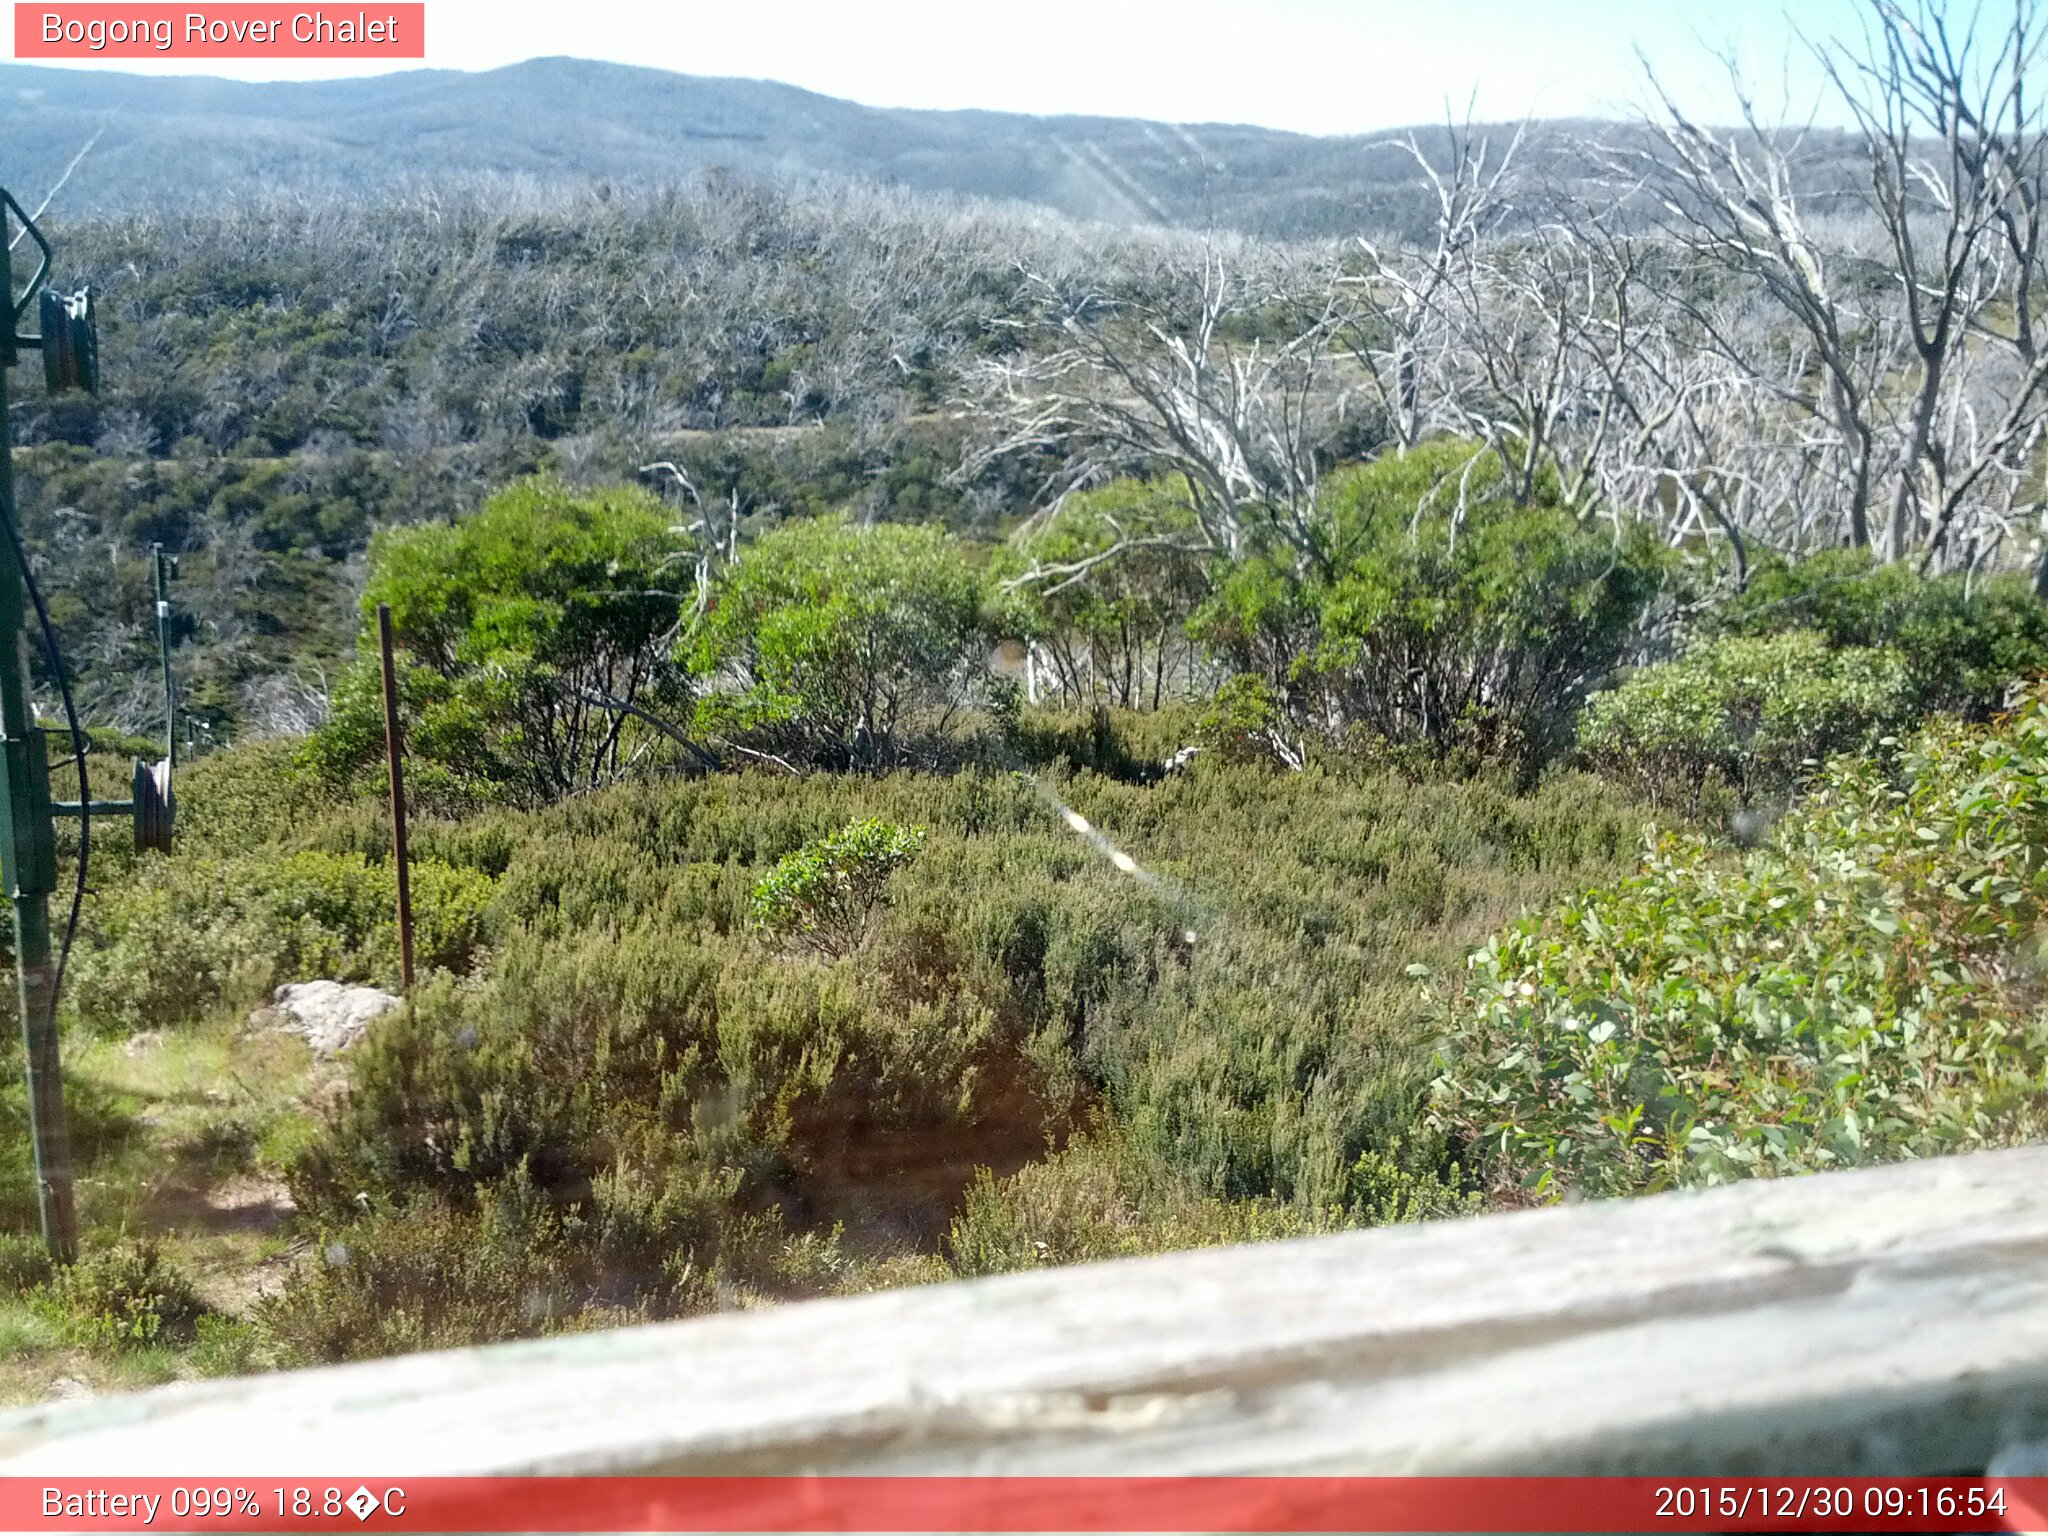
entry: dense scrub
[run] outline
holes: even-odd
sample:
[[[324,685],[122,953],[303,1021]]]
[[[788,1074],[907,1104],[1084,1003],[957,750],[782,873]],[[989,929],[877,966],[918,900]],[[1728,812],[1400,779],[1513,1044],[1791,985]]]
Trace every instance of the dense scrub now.
[[[1919,718],[1908,662],[1892,646],[1832,648],[1814,631],[1792,630],[1761,636],[1728,635],[1705,640],[1671,662],[1647,667],[1592,700],[1579,725],[1580,750],[1606,772],[1698,809],[1711,792],[1724,792],[1745,808],[1761,797],[1783,797],[1827,757],[1841,751],[1876,752],[1895,730]]]
[[[1931,723],[1886,758],[1841,756],[1750,852],[1696,830],[1645,837],[1645,817],[1594,777],[1553,773],[1531,791],[1491,774],[1435,784],[1337,757],[1292,773],[1252,754],[1137,783],[1074,767],[792,778],[762,770],[626,785],[537,812],[501,811],[419,826],[422,883],[460,892],[416,1000],[348,1054],[348,1084],[288,1160],[308,1258],[253,1332],[205,1322],[224,1359],[332,1359],[1174,1247],[1461,1214],[1485,1204],[1633,1192],[2009,1142],[2040,1134],[2048,1096],[2036,936],[2048,823],[2048,702],[1985,726]],[[82,956],[78,1028],[128,1028],[112,962],[127,947],[230,926],[240,966],[189,969],[191,997],[127,1003],[185,1017],[250,1006],[270,980],[326,965],[388,981],[393,962],[376,931],[389,855],[381,819],[274,750],[219,754],[193,775],[194,857],[150,869],[135,895],[103,906]],[[1057,723],[1025,714],[1026,739],[1061,740]]]
[[[175,1265],[131,1252],[107,1271],[183,1350],[233,1364],[343,1358],[1169,1247],[1455,1215],[1493,1201],[1604,1193],[2002,1141],[2036,1128],[2042,1062],[2023,955],[2041,846],[2033,757],[2048,716],[1902,735],[1941,707],[1980,715],[2037,661],[2038,626],[2011,594],[1857,568],[1714,614],[1667,660],[1625,669],[1686,589],[1665,554],[1566,513],[1539,480],[1517,501],[1475,444],[1443,442],[1331,474],[1318,561],[1158,547],[1154,582],[1088,589],[1023,578],[1052,561],[1085,569],[1151,488],[1137,481],[1076,497],[1071,543],[1036,534],[998,555],[943,530],[803,519],[723,553],[686,534],[648,493],[525,479],[460,521],[380,534],[334,716],[309,737],[214,752],[185,775],[179,856],[107,855],[64,1005],[74,1042],[214,1041],[284,980],[397,981],[371,612],[388,601],[401,642],[402,714],[422,810],[412,848],[422,985],[346,1057],[345,1082],[287,1109],[270,1100],[200,1117],[183,1156],[287,1177],[301,1258],[279,1295],[227,1318],[177,1298]],[[121,1312],[31,1279],[21,1305],[76,1348],[135,1359],[169,1346],[122,1331]],[[147,1130],[84,1086],[72,1100],[87,1157],[136,1157]],[[1716,830],[1729,793],[1749,837],[1820,772],[1810,797],[1745,864]],[[1695,822],[1628,881],[1651,804]],[[32,1186],[17,1160],[5,1200],[26,1221]],[[1000,675],[1017,637],[1047,672]],[[1884,633],[1912,621],[1910,656]]]
[[[349,1053],[349,1090],[295,1161],[292,1188],[319,1257],[268,1317],[284,1354],[328,1358],[1040,1262],[1457,1211],[1462,1183],[1414,1117],[1427,1081],[1426,1016],[1407,966],[1444,965],[1531,899],[1614,869],[1640,835],[1641,817],[1591,779],[1566,775],[1524,794],[1489,777],[1436,785],[1343,764],[1296,773],[1218,762],[1145,785],[1055,766],[1040,782],[1005,770],[802,779],[756,771],[622,787],[545,810],[422,823],[415,838],[432,971],[412,1008]],[[374,804],[330,798],[286,751],[219,753],[191,774],[192,846],[99,904],[79,967],[78,1028],[119,1030],[250,1007],[272,981],[328,972],[389,982],[387,845]],[[871,854],[882,859],[868,911],[828,947],[769,917],[814,872]],[[1133,877],[1065,824],[1065,805],[1138,864]],[[173,969],[125,963],[141,945],[184,946]]]
[[[389,602],[399,645],[407,734],[435,803],[535,805],[662,767],[770,762],[790,773],[988,760],[957,728],[979,707],[998,719],[1001,755],[1036,756],[1015,714],[1015,692],[1101,710],[1112,704],[1153,709],[1209,697],[1258,721],[1204,729],[1213,746],[1301,766],[1305,742],[1405,753],[1417,764],[1454,751],[1466,768],[1491,759],[1534,773],[1563,754],[1579,704],[1641,641],[1668,564],[1648,543],[1583,525],[1557,505],[1546,481],[1526,504],[1511,497],[1498,461],[1480,444],[1449,440],[1330,473],[1320,559],[1304,568],[1262,537],[1233,553],[1192,542],[1122,548],[1124,521],[1168,492],[1140,481],[1082,494],[1057,519],[996,551],[933,527],[862,526],[841,517],[793,520],[743,546],[667,523],[658,504],[638,490],[574,491],[552,476],[522,480],[455,525],[387,531],[373,545],[356,662],[343,676],[313,750],[327,778],[343,785],[377,770],[381,725],[372,608]]]
[[[2028,757],[2044,717],[1894,745],[1928,710],[1987,698],[2034,662],[2035,626],[2009,595],[1855,569],[1703,627],[1675,658],[1622,674],[1672,576],[1662,555],[1506,491],[1475,445],[1447,442],[1331,474],[1324,564],[1160,550],[1168,582],[1088,593],[1018,578],[1048,553],[1085,568],[1143,484],[1078,497],[1073,544],[1025,543],[1014,562],[939,530],[796,521],[722,559],[682,544],[652,497],[528,479],[460,522],[381,535],[360,614],[389,601],[402,645],[403,715],[424,810],[413,844],[423,985],[347,1057],[347,1085],[279,1155],[311,1251],[259,1332],[278,1358],[335,1358],[1153,1248],[1455,1214],[1482,1202],[1815,1166],[2025,1135],[2040,1069],[2015,966],[2038,846]],[[289,979],[396,981],[374,665],[363,651],[313,737],[213,754],[187,775],[180,856],[116,860],[74,960],[66,1014],[79,1039],[205,1029]],[[1747,865],[1720,845],[1712,789],[1776,806],[1837,750],[1849,753]],[[1035,707],[989,665],[1021,633],[1084,712]],[[1637,794],[1704,819],[1631,881],[1613,883],[1645,832]],[[1147,697],[1173,630],[1197,697]],[[1966,812],[1956,764],[2006,755]],[[1921,624],[1910,660],[1878,632],[1901,613]],[[1563,920],[1520,919],[1532,905],[1562,896]],[[1440,993],[1473,945],[1472,983]],[[1952,822],[1955,859],[1925,863]]]
[[[1635,649],[1665,573],[1661,552],[1634,530],[1620,535],[1564,511],[1553,479],[1542,477],[1528,495],[1517,495],[1499,458],[1481,443],[1445,439],[1331,474],[1321,489],[1317,560],[1298,571],[1281,547],[1218,566],[1189,628],[1239,672],[1263,677],[1280,689],[1297,721],[1312,732],[1385,744],[1418,744],[1433,753],[1462,749],[1541,762],[1557,753],[1586,694]]]
[[[1704,613],[1705,633],[1763,636],[1793,631],[1814,631],[1834,650],[1891,648],[1905,665],[1908,697],[1915,713],[1942,712],[1981,722],[2011,702],[2014,681],[2048,674],[2048,604],[2015,573],[1925,576],[1904,563],[1876,564],[1862,551],[1824,551],[1794,564],[1774,559],[1756,570],[1745,587]]]
[[[898,762],[915,728],[943,733],[985,669],[984,580],[968,547],[936,528],[858,528],[836,518],[791,524],[759,541],[707,596],[707,610],[684,641],[689,668],[700,689],[696,723],[706,735],[727,735],[788,761],[863,769]]]
[[[457,523],[386,530],[374,544],[371,577],[362,598],[357,657],[336,685],[332,715],[316,742],[327,771],[338,776],[380,757],[384,721],[375,614],[385,604],[406,659],[399,674],[413,750],[420,763],[414,789],[432,803],[496,798],[533,806],[606,782],[628,765],[630,711],[674,713],[685,694],[672,650],[678,602],[667,573],[672,551],[669,519],[652,494],[630,488],[574,497],[554,480],[534,478],[509,488]]]
[[[1700,812],[1778,806],[1836,752],[1886,755],[1892,735],[1935,713],[1981,723],[2012,701],[2018,684],[2048,674],[2048,607],[2018,575],[1926,577],[1901,564],[1877,565],[1859,551],[1831,551],[1793,565],[1774,560],[1758,569],[1744,589],[1706,608],[1679,656],[1640,669],[1593,701],[1578,724],[1579,747],[1588,762],[1650,794]]]

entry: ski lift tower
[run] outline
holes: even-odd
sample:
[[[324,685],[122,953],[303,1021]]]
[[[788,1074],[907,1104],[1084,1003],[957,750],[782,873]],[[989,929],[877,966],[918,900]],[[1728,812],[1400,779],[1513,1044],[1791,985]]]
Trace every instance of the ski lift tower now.
[[[81,823],[78,893],[83,895],[90,820],[99,814],[132,816],[138,846],[169,851],[172,825],[171,747],[160,763],[135,765],[132,800],[93,801],[86,797],[85,737],[75,717],[57,646],[16,525],[7,388],[9,372],[24,353],[40,355],[47,389],[96,391],[98,379],[96,328],[89,289],[63,296],[47,288],[52,249],[30,215],[0,188],[0,291],[8,302],[8,322],[0,331],[0,731],[0,884],[10,901],[40,1222],[45,1243],[58,1263],[69,1263],[76,1255],[77,1235],[55,1009],[62,965],[52,959],[50,899],[56,889],[55,815],[75,816]],[[31,603],[62,692],[82,790],[80,801],[52,802],[45,734],[36,724],[28,668],[28,617]],[[171,737],[166,560],[156,550],[157,621],[165,652],[167,744]],[[10,248],[25,236],[33,244],[37,262],[17,297]],[[32,305],[38,309],[38,332],[24,335],[21,325]]]

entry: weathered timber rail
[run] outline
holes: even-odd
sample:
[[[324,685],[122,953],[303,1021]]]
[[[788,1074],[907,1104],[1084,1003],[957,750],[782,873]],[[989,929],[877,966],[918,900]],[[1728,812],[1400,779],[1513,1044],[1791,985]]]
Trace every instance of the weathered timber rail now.
[[[2048,1148],[2031,1148],[1707,1191],[1087,1266],[600,1333],[41,1406],[0,1415],[0,1473],[45,1475],[380,1474],[791,1472],[1139,1473],[1737,1472],[1829,1475],[2037,1470],[2048,1433]]]

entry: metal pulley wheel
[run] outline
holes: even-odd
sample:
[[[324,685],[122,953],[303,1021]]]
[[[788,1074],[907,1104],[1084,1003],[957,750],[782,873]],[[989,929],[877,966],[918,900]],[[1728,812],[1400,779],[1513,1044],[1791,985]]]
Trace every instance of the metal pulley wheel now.
[[[90,288],[82,288],[74,295],[62,296],[44,288],[39,295],[41,342],[47,388],[54,393],[75,388],[92,394],[97,392],[98,372],[96,323]]]
[[[133,817],[136,847],[140,851],[150,850],[171,853],[175,814],[171,761],[167,758],[152,764],[136,759],[134,766],[133,791]]]

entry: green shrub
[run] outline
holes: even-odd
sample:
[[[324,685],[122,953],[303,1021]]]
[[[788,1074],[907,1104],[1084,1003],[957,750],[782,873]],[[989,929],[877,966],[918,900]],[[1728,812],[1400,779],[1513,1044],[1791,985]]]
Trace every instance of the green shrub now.
[[[798,941],[831,957],[850,953],[863,944],[885,899],[889,877],[922,847],[926,831],[868,819],[849,823],[828,837],[808,844],[783,858],[752,890],[752,910],[755,923],[770,934]]]
[[[1495,455],[1476,444],[1447,439],[1329,475],[1321,492],[1325,558],[1303,573],[1292,558],[1258,550],[1218,574],[1214,595],[1196,616],[1192,631],[1240,671],[1262,675],[1287,690],[1301,723],[1328,734],[1449,747],[1469,743],[1486,751],[1541,761],[1568,743],[1571,722],[1586,692],[1623,659],[1661,582],[1666,557],[1646,534],[1591,527],[1557,506],[1549,480],[1530,505],[1516,503]]]
[[[252,1002],[261,996],[272,974],[261,958],[256,924],[235,897],[227,867],[216,858],[182,858],[143,864],[131,879],[97,894],[89,907],[90,931],[75,949],[66,979],[67,1002],[87,1026],[101,1033],[130,1033],[185,1024],[199,1018],[227,999]]]
[[[686,645],[688,664],[702,691],[696,720],[703,731],[742,740],[798,763],[868,767],[898,762],[907,746],[906,731],[941,732],[950,723],[983,659],[982,578],[960,541],[936,529],[887,526],[864,528],[830,518],[788,524],[760,540],[721,578],[711,608]]]
[[[212,753],[190,765],[179,764],[177,782],[177,833],[179,858],[195,851],[211,855],[244,853],[302,830],[308,820],[332,804],[327,787],[303,763],[304,743],[296,739],[271,739]]]
[[[497,881],[479,870],[423,859],[411,868],[411,892],[414,915],[416,955],[421,966],[463,974],[472,970],[492,936],[492,905]],[[393,898],[395,910],[395,872]]]
[[[292,1363],[321,1364],[508,1339],[558,1330],[592,1300],[581,1266],[550,1227],[509,1223],[494,1211],[460,1212],[424,1205],[354,1223],[345,1232],[325,1234],[303,1260],[287,1293],[262,1305],[257,1321],[263,1339]]]
[[[1091,1261],[1190,1248],[1300,1236],[1342,1224],[1335,1214],[1313,1215],[1269,1199],[1227,1200],[1201,1194],[1179,1173],[1135,1148],[1114,1129],[1070,1142],[1066,1148],[1001,1180],[982,1169],[948,1235],[947,1252],[953,1271],[964,1276],[992,1274],[1037,1266]]]
[[[259,945],[278,979],[320,977],[344,980],[389,981],[397,974],[396,871],[390,863],[373,863],[360,856],[304,851],[255,865],[244,876]],[[416,860],[410,870],[416,957],[421,967],[466,972],[488,938],[490,906],[496,883],[486,874],[429,860]]]
[[[89,909],[89,928],[73,959],[66,991],[78,1017],[98,1032],[130,1032],[189,1024],[222,1007],[249,1008],[282,981],[322,978],[394,986],[398,980],[395,869],[359,855],[308,850],[260,850],[228,858],[195,855],[144,862],[126,881],[97,895]],[[416,953],[421,968],[468,972],[492,939],[495,880],[480,871],[419,859],[412,868]]]
[[[45,1292],[68,1336],[81,1345],[107,1349],[143,1347],[189,1337],[204,1309],[185,1278],[169,1263],[158,1244],[146,1239],[123,1239],[107,1246],[91,1248],[51,1279]]]
[[[2048,676],[2048,605],[2035,595],[2027,579],[2017,573],[1923,576],[1908,562],[1874,563],[1867,551],[1827,550],[1796,562],[1761,561],[1744,591],[1708,615],[1711,631],[1755,636],[1807,629],[1824,635],[1831,648],[1892,649],[1908,669],[1915,714],[1946,712],[1981,721],[2005,706],[2014,682]]]
[[[1013,715],[1000,716],[1003,766],[1029,766],[1063,773],[1088,772],[1129,783],[1146,783],[1158,778],[1169,760],[1184,747],[1196,743],[1202,705],[1178,699],[1144,711],[1095,708],[1080,710],[1018,706]]]
[[[1259,763],[1300,767],[1304,759],[1301,749],[1290,741],[1284,696],[1270,681],[1252,674],[1240,674],[1223,683],[1196,722],[1196,744],[1214,759],[1233,764]]]
[[[1891,649],[1831,648],[1822,636],[1808,630],[1763,636],[1707,639],[1678,660],[1641,668],[1618,688],[1593,696],[1580,723],[1579,746],[1593,764],[1610,775],[1635,783],[1654,798],[1672,799],[1696,807],[1709,787],[1729,788],[1743,803],[1787,793],[1823,759],[1839,751],[1871,751],[1886,734],[1906,725],[1916,712],[1914,689],[1904,657]]]
[[[249,868],[244,897],[250,917],[261,936],[261,951],[271,958],[276,973],[361,981],[374,972],[367,953],[372,944],[395,920],[395,875],[359,857],[308,850],[285,855]]]
[[[1187,656],[1185,626],[1205,592],[1203,546],[1184,493],[1164,485],[1125,480],[1067,498],[1050,518],[1029,528],[995,557],[998,572],[1014,581],[1035,570],[1044,576],[1014,584],[998,603],[1000,629],[1037,647],[1044,684],[1070,706],[1157,709],[1180,678],[1168,675]]]
[[[949,949],[944,935],[923,930],[877,948],[860,967],[762,967],[757,948],[653,921],[619,934],[597,929],[546,945],[514,946],[484,988],[424,987],[415,1006],[350,1052],[351,1093],[292,1171],[293,1195],[312,1216],[340,1226],[355,1217],[358,1192],[384,1210],[437,1201],[458,1214],[492,1205],[510,1230],[559,1235],[611,1297],[666,1310],[676,1266],[752,1285],[779,1273],[758,1213],[784,1205],[803,1227],[829,1226],[875,1195],[846,1171],[856,1159],[886,1158],[891,1143],[955,1145],[970,1159],[987,1138],[980,1084],[1022,1072],[1014,1041],[985,994],[993,979]],[[1043,1139],[1046,1113],[1026,1089],[995,1130],[1030,1147]],[[950,1200],[943,1178],[924,1200]]]
[[[2048,1019],[2039,1002],[2040,924],[2048,891],[2048,705],[2036,700],[2018,718],[1990,731],[1938,724],[1904,749],[1900,788],[1868,761],[1838,759],[1762,848],[1732,861],[1696,837],[1665,837],[1634,876],[1511,928],[1477,951],[1444,1025],[1449,1041],[1434,1095],[1438,1122],[1461,1137],[1497,1185],[1519,1184],[1549,1199],[1571,1189],[1601,1196],[1995,1145],[2040,1135],[2048,1125]]]
[[[209,1312],[196,1319],[192,1346],[187,1357],[192,1368],[203,1377],[218,1377],[250,1374],[276,1364],[275,1350],[258,1324]]]
[[[658,1317],[740,1296],[791,1296],[859,1289],[890,1275],[928,1277],[983,1168],[1024,1171],[1092,1105],[1129,1176],[1080,1160],[1002,1189],[1005,1209],[1076,1182],[1063,1236],[978,1206],[979,1266],[1002,1266],[1040,1240],[1070,1255],[1266,1235],[1461,1209],[1460,1181],[1413,1121],[1428,1084],[1427,1014],[1403,968],[1416,959],[1440,966],[1533,901],[1621,864],[1639,837],[1639,816],[1592,776],[1559,773],[1528,793],[1497,777],[1431,784],[1316,765],[1285,775],[1221,762],[1145,784],[1063,769],[1036,782],[1003,772],[787,777],[739,773],[621,786],[524,816],[489,913],[497,948],[470,981],[435,980],[347,1055],[350,1093],[327,1110],[289,1180],[305,1219],[346,1244],[364,1226],[383,1279],[310,1270],[293,1284],[320,1290],[330,1355],[375,1313],[394,1316],[378,1348],[563,1326],[613,1307]],[[869,822],[886,850],[894,828],[930,827],[917,856],[895,864],[857,957],[764,965],[753,893],[787,857]],[[442,1280],[486,1208],[506,1250],[529,1243],[566,1285],[564,1311],[500,1321],[507,1293],[487,1275]],[[403,1257],[382,1226],[414,1214],[447,1225],[447,1257]],[[1129,875],[1063,819],[1070,807],[1140,868]],[[447,1291],[447,1304],[406,1301],[414,1285]]]
[[[1348,1172],[1345,1209],[1358,1224],[1375,1226],[1402,1224],[1476,1214],[1484,1208],[1483,1192],[1467,1186],[1463,1167],[1442,1157],[1441,1135],[1426,1135],[1414,1138],[1393,1138],[1385,1148],[1369,1148],[1361,1153]]]
[[[389,603],[398,646],[410,786],[423,806],[493,800],[539,805],[609,780],[643,747],[668,751],[665,734],[642,716],[680,716],[688,697],[668,651],[684,596],[674,591],[672,520],[655,497],[632,487],[577,493],[546,477],[513,484],[460,522],[386,529],[373,540],[357,658],[336,688],[331,719],[309,741],[305,761],[330,783],[347,784],[375,771],[385,747],[375,616],[378,603]]]

